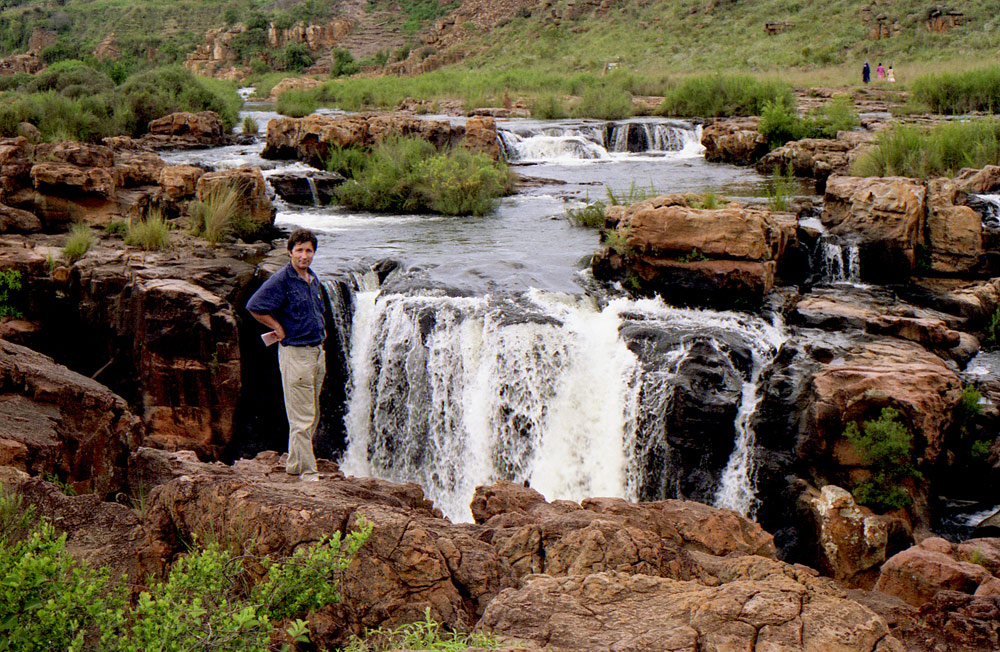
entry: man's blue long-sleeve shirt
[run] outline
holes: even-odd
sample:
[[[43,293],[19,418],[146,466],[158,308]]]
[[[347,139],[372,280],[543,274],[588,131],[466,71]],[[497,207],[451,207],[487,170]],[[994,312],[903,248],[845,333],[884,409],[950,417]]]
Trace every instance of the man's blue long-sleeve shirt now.
[[[293,266],[289,263],[269,278],[252,296],[247,303],[246,307],[249,311],[261,314],[269,314],[280,323],[285,332],[285,338],[279,343],[285,346],[313,346],[321,344],[325,338],[324,303],[323,293],[319,280],[310,268],[308,273],[313,281],[308,283],[299,276]]]

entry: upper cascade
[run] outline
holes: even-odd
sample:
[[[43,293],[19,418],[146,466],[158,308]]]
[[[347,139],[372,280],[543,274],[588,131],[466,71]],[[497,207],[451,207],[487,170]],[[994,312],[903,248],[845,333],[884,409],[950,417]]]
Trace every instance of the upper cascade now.
[[[499,123],[497,129],[505,157],[509,162],[524,163],[556,161],[580,161],[609,159],[629,155],[647,155],[683,158],[702,156],[704,149],[701,144],[701,126],[682,121],[658,119],[637,119],[617,122],[602,122],[598,121]]]

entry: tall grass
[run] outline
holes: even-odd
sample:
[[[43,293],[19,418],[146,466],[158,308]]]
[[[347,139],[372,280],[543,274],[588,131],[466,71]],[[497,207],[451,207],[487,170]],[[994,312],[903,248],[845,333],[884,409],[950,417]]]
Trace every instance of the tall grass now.
[[[134,221],[129,225],[128,232],[124,240],[126,245],[135,246],[147,251],[159,251],[169,246],[169,236],[170,226],[162,212],[154,209],[149,212],[143,220]]]
[[[538,119],[560,119],[568,117],[569,113],[562,99],[554,93],[545,93],[533,98],[529,103],[529,110],[532,117]]]
[[[831,101],[803,117],[799,116],[793,106],[783,102],[767,102],[761,112],[761,119],[757,130],[768,139],[771,149],[790,141],[806,138],[834,138],[838,132],[852,129],[860,124],[859,117],[849,98],[845,96],[837,96]]]
[[[95,242],[96,238],[89,226],[83,223],[76,223],[71,228],[69,234],[62,251],[62,255],[71,263],[80,259],[88,252]]]
[[[912,83],[913,96],[916,101],[928,105],[934,112],[946,114],[960,114],[978,111],[993,113],[1000,111],[1000,65],[963,72],[934,74],[921,77]]]
[[[282,93],[278,98],[276,108],[277,112],[283,115],[296,118],[303,117],[312,113],[318,108],[318,103],[315,95],[312,91],[300,89],[290,89]]]
[[[634,112],[630,94],[626,91],[611,88],[593,87],[585,91],[579,103],[573,107],[572,113],[574,117],[613,120],[623,119],[632,116]]]
[[[783,103],[790,106],[794,103],[793,89],[785,82],[758,78],[747,75],[708,75],[688,78],[667,93],[657,112],[662,115],[686,117],[715,117],[759,115],[767,103]]]
[[[929,130],[911,126],[899,125],[880,134],[873,148],[857,160],[851,168],[852,174],[859,176],[904,176],[911,177],[952,176],[964,167],[978,168],[991,164],[1000,164],[1000,119],[985,119],[968,122],[954,122],[943,124]]]
[[[214,244],[218,243],[233,231],[233,224],[235,220],[239,220],[239,213],[241,209],[242,192],[237,183],[218,183],[209,190],[201,201],[194,201],[189,204],[190,227],[193,235],[200,236]]]

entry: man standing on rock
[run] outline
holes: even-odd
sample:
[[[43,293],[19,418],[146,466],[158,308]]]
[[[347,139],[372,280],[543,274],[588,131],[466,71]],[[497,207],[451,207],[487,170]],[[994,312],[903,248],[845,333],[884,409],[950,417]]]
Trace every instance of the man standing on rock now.
[[[286,473],[300,476],[301,481],[316,481],[318,477],[312,441],[319,419],[319,398],[325,374],[325,356],[323,344],[325,338],[324,295],[319,279],[310,268],[317,246],[317,238],[311,230],[297,228],[288,238],[289,264],[270,277],[247,302],[247,309],[256,320],[273,329],[272,340],[280,343],[278,354],[285,407],[289,425],[289,440]]]

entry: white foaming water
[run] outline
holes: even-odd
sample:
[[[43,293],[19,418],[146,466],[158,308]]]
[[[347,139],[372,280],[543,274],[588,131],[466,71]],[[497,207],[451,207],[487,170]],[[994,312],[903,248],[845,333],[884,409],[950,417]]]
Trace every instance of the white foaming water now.
[[[861,271],[859,247],[855,241],[846,243],[823,238],[820,242],[824,274],[823,281],[830,283],[842,283],[861,284]]]
[[[701,144],[701,127],[673,121],[648,121],[627,121],[618,123],[558,125],[548,124],[502,127],[497,131],[508,161],[521,163],[556,162],[564,164],[615,159],[627,156],[638,157],[653,155],[658,157],[693,158],[703,156],[704,148]]]
[[[380,295],[370,288],[356,293],[351,342],[352,381],[347,413],[348,446],[341,464],[347,473],[420,483],[437,506],[453,520],[470,520],[469,506],[475,486],[503,480],[526,482],[550,499],[581,499],[588,496],[614,496],[636,499],[642,477],[636,442],[652,438],[639,430],[662,429],[673,375],[693,339],[685,337],[656,369],[648,372],[619,333],[625,319],[640,319],[644,326],[695,332],[698,341],[713,337],[705,329],[739,339],[752,351],[753,371],[745,383],[731,468],[719,491],[719,504],[750,514],[753,508],[753,433],[747,424],[756,404],[756,382],[783,339],[780,329],[749,315],[669,308],[658,301],[615,299],[601,310],[589,299],[537,291],[515,298]]]

